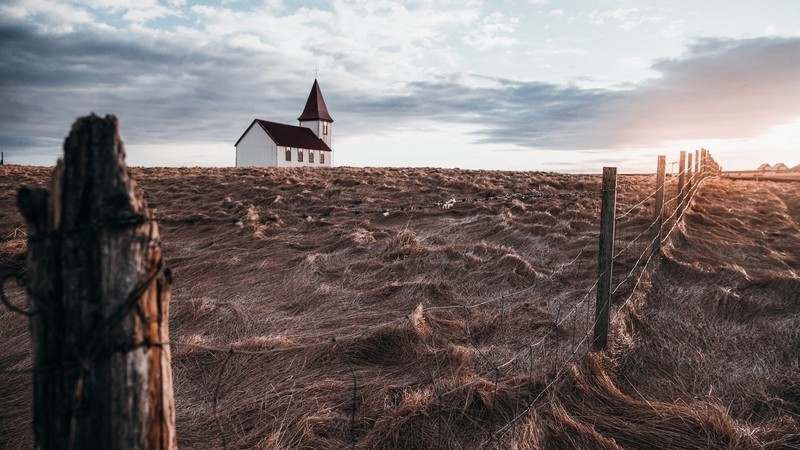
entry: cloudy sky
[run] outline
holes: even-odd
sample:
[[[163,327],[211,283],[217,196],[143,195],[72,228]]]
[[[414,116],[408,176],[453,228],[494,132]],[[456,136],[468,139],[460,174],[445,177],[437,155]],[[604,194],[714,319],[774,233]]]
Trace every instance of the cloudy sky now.
[[[403,2],[379,0],[290,1],[286,0],[3,0],[0,6],[0,147],[7,163],[52,165],[61,152],[61,144],[75,118],[93,112],[119,116],[131,166],[231,166],[235,160],[234,143],[254,118],[296,124],[316,74],[334,122],[334,164],[358,166],[416,166],[596,172],[604,165],[616,165],[623,171],[653,171],[657,153],[676,159],[678,151],[708,147],[726,169],[754,168],[762,162],[800,164],[800,1],[665,0],[661,1],[593,0],[420,0]]]

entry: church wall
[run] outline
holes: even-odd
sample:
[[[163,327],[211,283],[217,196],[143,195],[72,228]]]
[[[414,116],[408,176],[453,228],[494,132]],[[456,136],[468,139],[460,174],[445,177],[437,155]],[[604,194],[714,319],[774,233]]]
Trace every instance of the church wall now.
[[[278,158],[277,151],[278,147],[265,131],[258,124],[254,124],[240,141],[236,147],[236,167],[251,166],[276,166]]]
[[[298,148],[291,148],[291,161],[285,161],[285,153],[286,147],[279,146],[277,151],[278,157],[277,165],[280,167],[332,167],[332,152],[306,149],[302,149],[303,155],[303,162],[298,161]],[[309,161],[309,154],[314,153],[314,161],[313,163]],[[325,153],[324,159],[324,163],[320,163],[320,154]]]

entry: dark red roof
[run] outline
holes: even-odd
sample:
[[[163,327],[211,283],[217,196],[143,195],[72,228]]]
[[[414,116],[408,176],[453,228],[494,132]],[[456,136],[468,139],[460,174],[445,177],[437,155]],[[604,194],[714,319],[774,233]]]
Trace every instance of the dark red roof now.
[[[334,122],[328,111],[317,80],[315,79],[305,107],[302,113],[298,119],[300,121],[323,120],[323,121]]]
[[[255,119],[247,129],[237,141],[236,146],[252,127],[257,124],[280,146],[318,150],[327,151],[331,151],[327,144],[317,136],[311,129],[302,127]]]

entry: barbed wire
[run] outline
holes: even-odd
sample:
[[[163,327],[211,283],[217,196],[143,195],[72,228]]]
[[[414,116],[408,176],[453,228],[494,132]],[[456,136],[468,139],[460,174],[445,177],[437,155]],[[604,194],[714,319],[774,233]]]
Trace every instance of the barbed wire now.
[[[510,430],[521,418],[525,417],[540,398],[553,386],[562,378],[571,362],[572,358],[577,354],[577,352],[588,339],[590,332],[587,332],[581,340],[578,345],[574,346],[572,353],[561,366],[553,378],[528,405],[523,411],[516,416],[499,431],[495,434],[502,432],[499,438],[495,437],[482,443],[479,448],[483,448],[491,441],[496,441],[506,435]],[[597,319],[595,319],[595,326],[597,323]]]
[[[615,220],[619,220],[624,218],[631,214],[635,210],[639,207],[643,205],[649,199],[654,197],[657,193],[657,191],[655,191],[643,199],[623,213],[617,216]]]
[[[594,283],[586,290],[586,294],[579,301],[578,300],[562,319],[557,320],[553,327],[548,330],[537,342],[529,344],[529,347],[537,347],[543,343],[551,333],[564,323],[573,313],[577,311],[577,307],[582,303],[587,300],[599,283],[600,277],[598,276]],[[503,366],[508,365],[515,361],[518,357],[525,352],[518,352],[507,362],[502,365]]]
[[[612,260],[616,260],[618,258],[648,232],[652,229],[658,224],[660,219],[656,218],[649,226],[636,237],[628,242],[625,248],[624,248],[618,252],[613,256]]]
[[[631,277],[638,267],[638,265],[646,254],[652,250],[648,248],[643,252],[642,252],[631,270],[628,274],[622,281],[617,284],[616,288],[612,290],[611,295],[615,294],[626,281]],[[652,239],[651,244],[655,243],[659,238],[657,235]]]
[[[627,299],[620,305],[620,309],[628,304],[635,294],[638,287],[643,277],[646,272],[647,267],[652,259],[656,252],[651,252],[641,271],[637,280],[633,287],[631,292]],[[659,237],[656,236],[653,242]]]
[[[650,199],[657,195],[659,189],[657,188],[640,201],[621,214],[616,216],[616,221],[624,218],[631,214],[631,213]],[[676,178],[671,178],[669,181],[665,181],[665,183],[674,181],[678,182]],[[685,173],[687,169],[683,169],[685,170],[676,175],[680,175]]]

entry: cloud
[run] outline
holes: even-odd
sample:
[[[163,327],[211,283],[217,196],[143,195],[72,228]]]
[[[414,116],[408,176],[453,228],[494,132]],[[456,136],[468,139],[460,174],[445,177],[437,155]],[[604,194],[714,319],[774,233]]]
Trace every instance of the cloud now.
[[[623,31],[629,31],[645,23],[658,24],[665,19],[660,16],[651,16],[645,15],[637,8],[617,8],[612,10],[592,10],[586,17],[587,23],[594,25],[605,25],[607,21],[617,22]]]
[[[43,0],[30,7],[24,1],[0,6],[0,100],[0,147],[8,152],[50,147],[53,154],[58,153],[58,143],[75,117],[94,111],[100,114],[113,113],[120,116],[126,140],[154,145],[185,140],[222,142],[227,150],[251,120],[258,117],[292,123],[302,109],[315,67],[319,67],[327,97],[335,98],[339,90],[346,97],[362,92],[403,88],[398,81],[425,78],[424,57],[446,62],[450,54],[445,34],[478,20],[477,5],[467,8],[457,1],[402,5],[390,1],[360,2],[334,1],[323,7],[280,11],[239,9],[195,5],[179,12],[189,16],[184,24],[163,29],[120,19],[134,11],[135,2],[90,1],[90,7],[51,3]],[[117,15],[112,27],[99,18],[104,14]],[[61,21],[62,26],[55,37],[53,25]]]
[[[742,40],[705,38],[697,40],[683,57],[658,61],[651,68],[662,75],[636,89],[622,93],[606,106],[613,114],[604,115],[598,123],[599,127],[614,130],[614,140],[624,143],[646,143],[676,139],[745,138],[764,132],[772,126],[788,122],[800,116],[800,38],[759,38]]]
[[[0,16],[8,19],[17,21],[33,19],[36,27],[42,31],[54,34],[62,34],[71,32],[78,27],[94,23],[94,17],[84,8],[66,3],[48,0],[42,0],[35,2],[13,1],[0,7]]]
[[[185,0],[167,0],[167,6],[163,5],[157,0],[68,0],[64,1],[44,0],[29,1],[11,0],[8,4],[1,6],[0,10],[5,16],[18,20],[26,20],[36,24],[39,30],[46,33],[59,35],[73,32],[87,26],[101,28],[105,25],[99,15],[112,16],[127,22],[142,23],[150,20],[173,16],[181,16],[180,7],[185,4]]]
[[[118,114],[127,143],[158,148],[181,142],[217,142],[221,152],[232,152],[232,144],[254,117],[293,123],[303,107],[315,66],[319,66],[322,86],[340,136],[369,136],[427,122],[443,127],[469,128],[474,142],[507,144],[511,147],[571,150],[654,145],[669,140],[751,137],[800,115],[800,38],[697,39],[681,57],[651,62],[651,70],[660,76],[636,85],[591,89],[574,85],[459,74],[457,47],[465,42],[477,50],[514,46],[517,19],[498,13],[482,14],[479,3],[464,9],[462,2],[354,2],[335,0],[321,7],[290,10],[282,4],[250,11],[223,6],[191,6],[172,1],[168,17],[183,15],[182,25],[161,29],[143,22],[97,23],[102,11],[122,17],[132,11],[127,3],[96,0],[94,10],[67,3],[34,21],[27,3],[0,5],[0,146],[6,153],[50,155],[53,161],[71,121],[90,112]],[[540,54],[581,54],[585,50],[545,47]],[[630,12],[604,15],[604,20],[632,20]],[[58,17],[66,28],[57,29]]]
[[[697,139],[730,139],[751,137],[765,132],[773,126],[792,121],[800,115],[800,38],[758,38],[744,40],[722,39],[697,40],[681,58],[657,61],[651,67],[660,77],[622,89],[588,89],[551,83],[517,81],[497,78],[493,86],[474,87],[460,78],[410,83],[405,95],[371,100],[353,104],[352,108],[367,114],[383,114],[396,119],[424,116],[434,121],[472,122],[477,142],[514,144],[519,146],[570,150],[579,149],[656,146],[669,141]]]
[[[298,109],[297,101],[282,88],[280,82],[266,84],[240,63],[243,57],[263,67],[280,67],[281,56],[275,53],[244,49],[227,43],[215,48],[198,48],[175,36],[160,38],[95,31],[75,32],[53,40],[28,25],[0,25],[0,84],[7,87],[0,91],[0,146],[14,146],[19,134],[40,137],[39,144],[62,137],[75,117],[94,111],[99,114],[114,113],[121,118],[124,136],[133,141],[153,143],[199,139],[233,142],[241,126],[266,109],[267,104],[276,109]],[[281,81],[292,77],[274,77]],[[308,90],[304,85],[299,91]]]
[[[513,17],[505,17],[502,13],[495,12],[483,18],[476,28],[464,38],[464,42],[468,45],[482,51],[489,50],[497,47],[514,45],[518,40],[512,36],[520,19]]]

